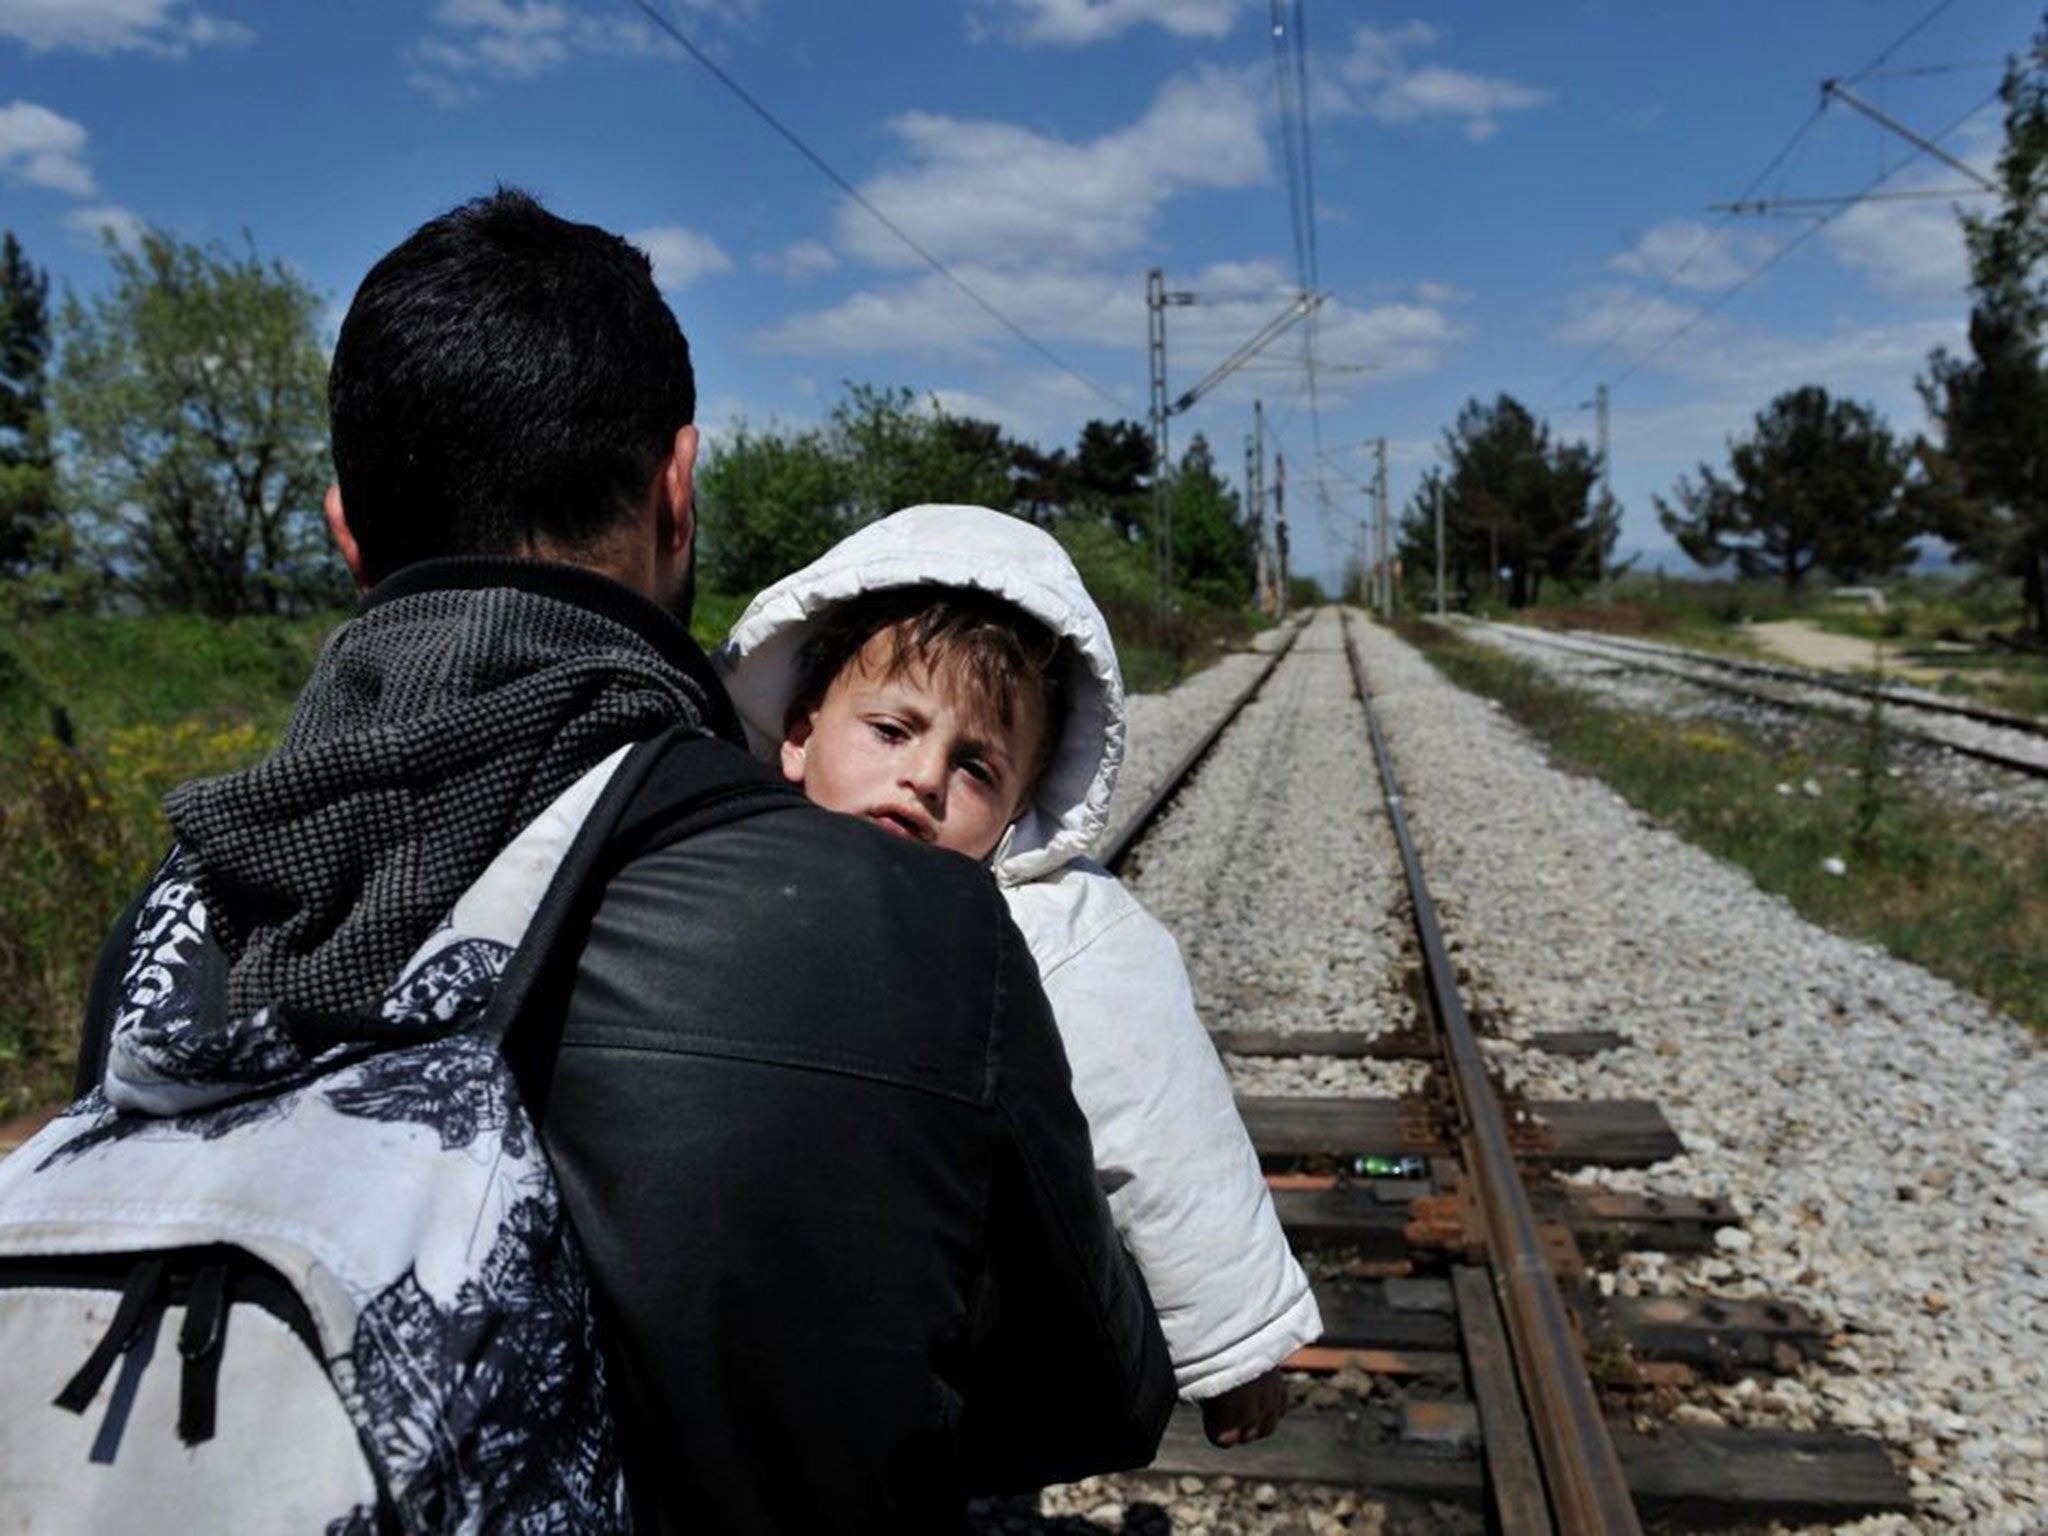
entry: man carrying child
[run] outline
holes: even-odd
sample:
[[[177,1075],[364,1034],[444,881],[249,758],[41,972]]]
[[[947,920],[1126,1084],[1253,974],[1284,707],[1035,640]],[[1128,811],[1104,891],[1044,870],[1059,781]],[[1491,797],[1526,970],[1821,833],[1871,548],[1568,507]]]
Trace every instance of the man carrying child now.
[[[600,888],[565,992],[547,1005],[557,1035],[540,1134],[588,1268],[635,1530],[907,1532],[953,1528],[970,1490],[1029,1486],[1148,1461],[1172,1403],[1173,1376],[1144,1285],[1116,1235],[1032,958],[982,868],[800,803],[636,854]],[[315,1021],[360,1009],[515,831],[608,754],[681,724],[728,742],[734,776],[758,780],[724,690],[686,629],[694,546],[694,383],[687,346],[640,253],[609,232],[555,218],[522,193],[503,191],[425,224],[369,272],[340,330],[330,391],[335,467],[330,526],[366,597],[328,646],[277,753],[247,772],[187,787],[171,800],[172,827],[228,958],[227,1003]]]

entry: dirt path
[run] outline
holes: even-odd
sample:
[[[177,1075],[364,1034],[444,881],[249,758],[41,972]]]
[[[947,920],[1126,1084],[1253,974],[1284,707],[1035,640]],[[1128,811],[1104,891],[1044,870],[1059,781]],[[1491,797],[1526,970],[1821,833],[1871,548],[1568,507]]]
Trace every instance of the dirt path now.
[[[1936,681],[1944,674],[1938,669],[1903,664],[1897,646],[1828,631],[1801,620],[1750,623],[1745,631],[1766,649],[1799,665],[1822,670],[1845,671],[1869,671],[1881,666],[1893,676],[1921,681]]]

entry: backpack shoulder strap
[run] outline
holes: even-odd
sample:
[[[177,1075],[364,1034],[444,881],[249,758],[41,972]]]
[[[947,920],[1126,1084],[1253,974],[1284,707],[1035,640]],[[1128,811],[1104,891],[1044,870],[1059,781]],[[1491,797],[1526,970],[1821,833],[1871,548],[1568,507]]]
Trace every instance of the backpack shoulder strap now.
[[[557,871],[492,1002],[483,1028],[496,1031],[533,1121],[543,1122],[568,999],[583,943],[609,879],[635,857],[730,822],[807,803],[777,772],[720,738],[680,725],[634,748],[608,784]]]
[[[106,1064],[116,992],[128,964],[142,908],[154,881],[142,885],[116,920],[101,947],[90,982],[88,997],[81,1029],[79,1053],[74,1072],[73,1099],[82,1098],[99,1086]]]

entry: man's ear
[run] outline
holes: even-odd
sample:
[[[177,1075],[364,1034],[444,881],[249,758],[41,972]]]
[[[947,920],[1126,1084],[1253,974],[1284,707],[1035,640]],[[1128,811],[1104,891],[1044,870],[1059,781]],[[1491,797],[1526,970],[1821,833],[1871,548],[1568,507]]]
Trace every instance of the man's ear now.
[[[815,719],[814,712],[805,711],[792,714],[786,728],[780,751],[781,767],[787,782],[798,786],[804,782],[808,742],[813,732]]]
[[[662,553],[668,559],[687,558],[695,532],[694,473],[700,445],[699,431],[693,423],[679,427],[661,472],[668,514],[661,525]]]
[[[346,518],[339,484],[330,484],[325,494],[324,503],[325,518],[335,543],[359,591],[367,591],[370,585],[366,577],[360,549]]]

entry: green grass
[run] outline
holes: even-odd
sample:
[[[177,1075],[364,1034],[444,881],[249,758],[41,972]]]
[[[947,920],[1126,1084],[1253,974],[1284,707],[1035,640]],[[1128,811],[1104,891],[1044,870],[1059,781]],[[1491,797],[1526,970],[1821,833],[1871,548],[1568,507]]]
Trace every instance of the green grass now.
[[[1634,805],[1698,846],[1748,871],[1761,888],[1782,895],[1812,922],[1880,945],[1994,1002],[2038,1033],[2048,1032],[2048,823],[1989,817],[1956,807],[1886,773],[1882,715],[1858,725],[1804,727],[1795,741],[1774,742],[1721,723],[1679,721],[1617,710],[1550,681],[1537,667],[1464,640],[1433,624],[1413,623],[1403,631],[1452,682],[1496,700],[1543,743],[1560,766],[1602,779]],[[1842,859],[1847,873],[1832,876],[1822,863]],[[1815,797],[1801,791],[1809,779],[1821,790]]]
[[[163,794],[189,777],[232,770],[256,759],[275,740],[336,616],[296,620],[252,619],[226,624],[181,614],[149,617],[57,615],[0,627],[0,1119],[66,1094],[87,978],[104,931],[161,854],[169,836],[158,805]],[[57,739],[59,711],[73,738],[68,746]]]
[[[250,618],[226,624],[190,615],[92,616],[67,614],[16,622],[0,630],[0,735],[11,747],[50,729],[52,709],[62,707],[82,736],[140,723],[169,724],[196,716],[234,724],[255,716],[281,724],[325,637],[345,615],[289,620]]]

